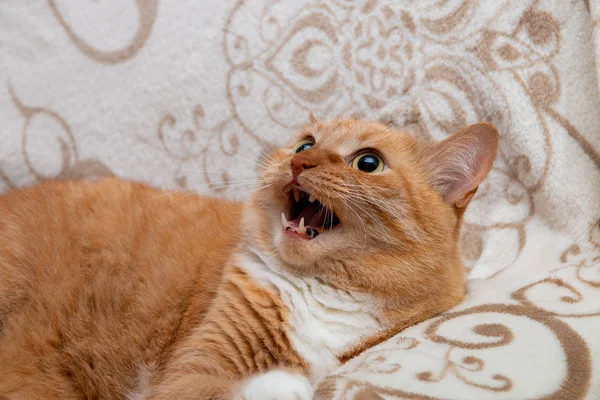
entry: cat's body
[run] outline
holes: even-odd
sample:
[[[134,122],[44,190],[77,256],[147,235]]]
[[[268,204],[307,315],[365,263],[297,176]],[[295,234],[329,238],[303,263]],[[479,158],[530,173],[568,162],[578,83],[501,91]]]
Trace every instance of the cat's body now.
[[[238,240],[241,205],[186,195],[168,195],[142,185],[108,179],[96,183],[82,182],[47,183],[31,189],[12,192],[0,198],[0,383],[0,394],[20,399],[51,398],[81,398],[81,391],[91,398],[115,398],[137,387],[138,373],[146,367],[163,362],[172,344],[198,324],[214,295],[227,259]]]
[[[471,127],[439,145],[423,144],[378,125],[349,120],[322,124],[315,121],[302,134],[303,144],[310,135],[309,146],[282,149],[274,153],[263,173],[264,184],[245,204],[182,194],[168,194],[144,185],[111,179],[94,182],[52,182],[0,196],[0,399],[264,399],[311,398],[314,385],[348,359],[410,325],[433,316],[457,304],[464,295],[464,279],[457,244],[461,216],[472,195],[489,170],[496,150],[497,134],[488,124]],[[381,170],[365,172],[377,158],[357,160],[363,148],[380,151]]]

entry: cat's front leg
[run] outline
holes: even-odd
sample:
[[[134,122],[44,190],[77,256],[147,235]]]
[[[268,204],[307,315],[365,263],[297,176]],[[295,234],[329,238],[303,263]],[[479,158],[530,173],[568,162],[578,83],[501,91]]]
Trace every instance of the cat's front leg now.
[[[250,378],[244,382],[233,394],[233,400],[311,400],[314,394],[314,390],[307,377],[300,373],[292,370],[277,369],[260,374]]]

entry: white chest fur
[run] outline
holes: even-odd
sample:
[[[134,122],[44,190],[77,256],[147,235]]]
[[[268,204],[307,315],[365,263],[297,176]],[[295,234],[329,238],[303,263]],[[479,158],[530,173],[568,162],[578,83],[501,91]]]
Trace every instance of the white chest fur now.
[[[377,318],[375,302],[368,296],[332,288],[313,278],[298,278],[282,270],[270,256],[255,252],[255,257],[242,254],[238,256],[239,266],[245,270],[264,287],[277,293],[289,309],[290,317],[289,335],[295,349],[311,367],[310,379],[313,384],[317,383],[340,364],[337,357],[350,349],[364,339],[382,330],[383,326]]]

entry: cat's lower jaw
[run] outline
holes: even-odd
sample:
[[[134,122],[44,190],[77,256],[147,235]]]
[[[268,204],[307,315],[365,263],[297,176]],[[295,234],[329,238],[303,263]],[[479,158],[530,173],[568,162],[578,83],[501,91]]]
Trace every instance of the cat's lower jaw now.
[[[249,379],[237,392],[233,397],[233,400],[309,400],[313,399],[314,390],[307,377],[298,373],[284,370],[273,370]]]

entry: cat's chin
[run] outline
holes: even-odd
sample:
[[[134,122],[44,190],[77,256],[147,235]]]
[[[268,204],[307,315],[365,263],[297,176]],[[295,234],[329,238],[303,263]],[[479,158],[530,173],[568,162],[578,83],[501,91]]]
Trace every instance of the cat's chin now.
[[[296,268],[313,265],[318,257],[312,249],[311,250],[312,245],[301,239],[285,237],[282,237],[277,247],[278,252],[284,262]]]
[[[342,233],[343,227],[337,227],[331,230],[324,230],[319,236],[312,239],[308,239],[302,234],[289,230],[282,229],[277,232],[275,238],[275,243],[277,251],[283,260],[287,263],[296,267],[312,266],[318,263],[324,257],[325,257],[337,248],[343,237]]]

